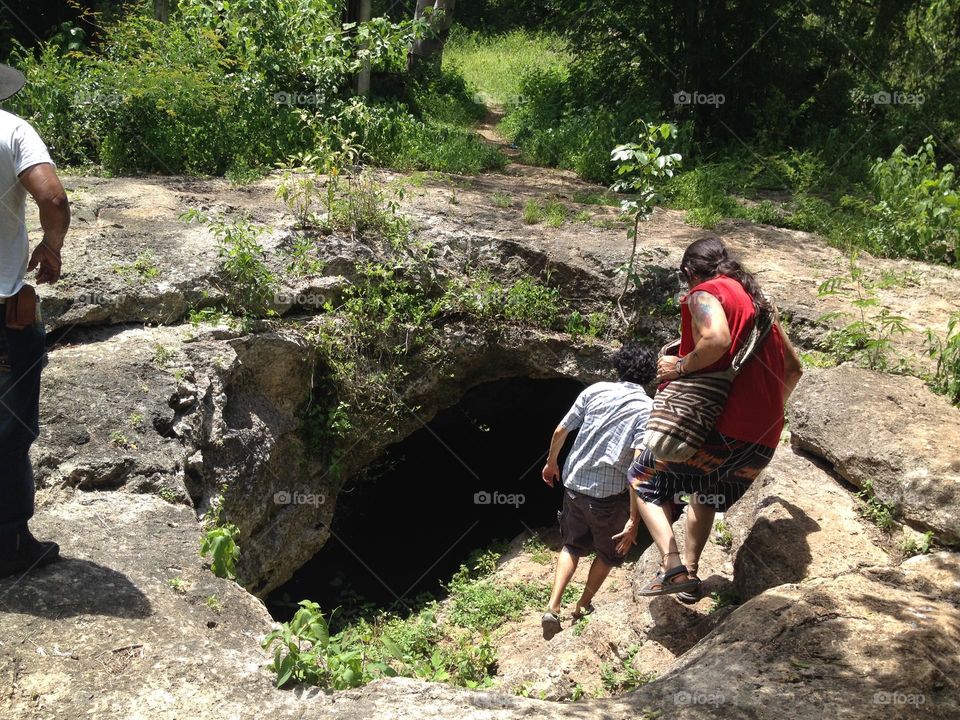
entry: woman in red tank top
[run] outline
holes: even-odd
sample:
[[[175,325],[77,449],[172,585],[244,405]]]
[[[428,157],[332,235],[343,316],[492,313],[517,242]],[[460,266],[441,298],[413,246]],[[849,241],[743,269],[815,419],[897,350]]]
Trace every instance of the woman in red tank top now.
[[[639,452],[629,474],[635,493],[631,516],[635,524],[641,516],[663,556],[662,570],[641,592],[642,596],[676,593],[683,602],[696,602],[700,597],[700,582],[697,576],[699,558],[710,535],[716,511],[725,511],[738,500],[772,458],[782,432],[784,403],[803,373],[799,359],[778,321],[762,345],[734,380],[726,404],[714,430],[698,453],[683,463],[657,461],[647,449]],[[748,336],[754,324],[755,304],[769,307],[754,277],[729,255],[723,243],[714,236],[696,241],[686,249],[680,269],[692,289],[682,300],[681,343],[679,355],[660,358],[657,378],[664,384],[690,373],[718,371],[729,367],[743,339]],[[684,557],[682,563],[671,526],[687,504]]]

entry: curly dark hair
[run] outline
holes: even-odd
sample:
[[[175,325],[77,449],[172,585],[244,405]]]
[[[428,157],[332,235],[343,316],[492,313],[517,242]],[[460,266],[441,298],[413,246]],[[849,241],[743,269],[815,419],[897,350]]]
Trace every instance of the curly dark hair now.
[[[658,354],[653,348],[635,341],[624,342],[613,358],[613,364],[619,375],[620,380],[643,385],[650,383],[656,376]]]

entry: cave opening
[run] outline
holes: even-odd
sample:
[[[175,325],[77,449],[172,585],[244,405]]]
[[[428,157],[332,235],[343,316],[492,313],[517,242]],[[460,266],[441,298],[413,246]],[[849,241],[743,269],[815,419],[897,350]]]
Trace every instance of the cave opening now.
[[[345,487],[339,496],[328,542],[289,581],[265,598],[275,619],[289,620],[301,599],[312,599],[327,613],[337,607],[346,616],[378,608],[401,613],[416,606],[418,596],[443,597],[443,586],[474,551],[555,525],[562,498],[561,487],[547,488],[540,475],[553,430],[585,385],[570,378],[544,380],[516,377],[480,384],[466,393],[458,404],[438,413],[435,418],[400,443],[393,445],[370,472]],[[573,442],[570,437],[561,456],[561,463]]]

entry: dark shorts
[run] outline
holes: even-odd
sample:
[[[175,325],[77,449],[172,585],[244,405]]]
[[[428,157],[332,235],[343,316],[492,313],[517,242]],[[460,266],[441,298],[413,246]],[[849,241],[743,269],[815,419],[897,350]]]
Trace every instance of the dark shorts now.
[[[610,566],[616,567],[622,564],[624,557],[617,554],[616,547],[618,541],[613,541],[612,536],[621,533],[630,515],[630,500],[626,491],[618,495],[600,499],[579,493],[564,487],[563,507],[559,514],[560,529],[563,545],[573,555],[579,557],[593,552]]]
[[[725,437],[715,430],[695,456],[684,462],[671,462],[657,461],[646,449],[631,467],[630,476],[641,480],[637,492],[641,500],[658,505],[672,502],[677,505],[688,503],[691,495],[695,495],[698,502],[723,512],[741,498],[753,481],[774,457],[775,448]]]

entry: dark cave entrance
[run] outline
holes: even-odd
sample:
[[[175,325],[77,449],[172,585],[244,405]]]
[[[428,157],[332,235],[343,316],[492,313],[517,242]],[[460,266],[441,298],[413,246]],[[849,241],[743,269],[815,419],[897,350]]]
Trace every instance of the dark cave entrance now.
[[[480,385],[467,392],[458,404],[439,413],[430,423],[390,449],[368,476],[347,486],[338,498],[331,536],[324,548],[283,585],[267,597],[268,608],[277,620],[289,620],[299,600],[307,598],[318,602],[326,613],[339,606],[348,614],[378,607],[399,612],[414,605],[418,594],[443,595],[442,587],[473,552],[497,541],[509,541],[523,532],[554,526],[562,500],[560,487],[549,488],[539,478],[552,432],[584,386],[573,379],[534,380],[527,378],[510,378]],[[573,441],[569,438],[561,462]]]

